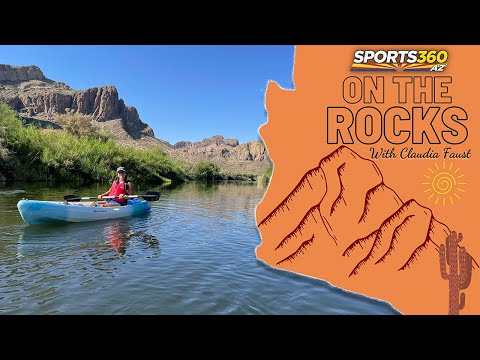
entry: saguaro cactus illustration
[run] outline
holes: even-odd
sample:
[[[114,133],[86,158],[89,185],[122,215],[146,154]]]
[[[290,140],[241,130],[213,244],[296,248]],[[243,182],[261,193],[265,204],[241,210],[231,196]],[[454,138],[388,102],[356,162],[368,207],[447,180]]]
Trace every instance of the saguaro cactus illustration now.
[[[446,247],[442,243],[439,248],[440,264],[441,275],[444,280],[449,280],[449,315],[458,315],[460,310],[464,309],[465,303],[465,293],[460,293],[460,290],[464,290],[470,285],[472,269],[472,258],[467,252],[465,248],[457,245],[462,241],[463,237],[460,232],[457,237],[456,231],[452,231],[446,238]],[[449,273],[446,272],[446,264],[449,264]]]

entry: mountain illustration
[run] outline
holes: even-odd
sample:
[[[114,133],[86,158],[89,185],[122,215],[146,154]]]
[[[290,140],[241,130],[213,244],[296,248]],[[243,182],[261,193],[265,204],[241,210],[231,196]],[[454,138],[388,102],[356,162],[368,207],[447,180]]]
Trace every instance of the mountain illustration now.
[[[432,210],[419,204],[415,199],[404,199],[385,183],[380,169],[373,161],[363,158],[346,146],[341,146],[321,160],[318,166],[306,172],[289,194],[257,224],[263,241],[256,251],[259,259],[275,267],[322,279],[345,289],[388,301],[401,312],[423,314],[440,314],[449,311],[444,302],[437,299],[448,299],[448,287],[443,283],[439,271],[439,246],[451,232],[448,226],[435,218]],[[474,257],[472,263],[473,270],[480,268]]]

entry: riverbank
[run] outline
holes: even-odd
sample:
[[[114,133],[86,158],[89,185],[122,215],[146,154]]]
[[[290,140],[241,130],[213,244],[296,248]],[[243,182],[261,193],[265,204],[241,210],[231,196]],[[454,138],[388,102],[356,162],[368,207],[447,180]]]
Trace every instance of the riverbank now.
[[[181,182],[190,178],[183,168],[183,164],[170,158],[160,149],[127,149],[119,145],[110,138],[95,133],[78,136],[66,131],[49,129],[39,129],[33,126],[24,126],[22,122],[11,108],[4,104],[0,103],[0,177],[6,181],[43,181],[47,180],[64,181],[77,181],[81,183],[107,182],[114,178],[116,167],[121,165],[129,169],[129,174],[132,181],[139,180],[152,183]]]
[[[172,156],[161,147],[138,148],[116,141],[104,133],[100,133],[89,126],[78,126],[78,123],[68,124],[71,131],[75,124],[74,132],[49,128],[45,129],[32,125],[25,126],[24,121],[7,105],[0,103],[0,182],[23,181],[31,182],[38,181],[52,181],[85,183],[108,182],[115,178],[115,168],[122,165],[129,170],[129,178],[133,181],[160,184],[172,182],[179,183],[195,179],[206,180],[236,180],[255,181],[262,176],[239,168],[234,172],[225,172],[219,169],[217,165],[209,161],[199,160],[197,164],[183,161]],[[205,174],[205,166],[208,170]]]

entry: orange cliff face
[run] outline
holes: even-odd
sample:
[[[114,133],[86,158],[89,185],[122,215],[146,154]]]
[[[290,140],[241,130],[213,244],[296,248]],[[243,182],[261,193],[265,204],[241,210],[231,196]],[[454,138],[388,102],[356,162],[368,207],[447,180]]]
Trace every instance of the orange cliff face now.
[[[472,275],[467,288],[460,290],[465,295],[465,305],[459,314],[480,314],[480,245],[473,217],[479,198],[478,187],[467,185],[476,181],[478,165],[473,140],[478,134],[478,124],[468,123],[469,137],[458,150],[465,150],[471,145],[474,157],[462,160],[437,158],[409,159],[371,159],[371,148],[393,148],[384,138],[371,146],[356,142],[347,146],[340,144],[327,144],[326,109],[330,106],[346,106],[355,114],[365,103],[346,104],[342,96],[342,84],[345,78],[352,75],[348,70],[355,50],[363,47],[333,46],[296,47],[294,76],[295,90],[284,90],[271,82],[267,88],[266,103],[269,121],[259,129],[274,164],[274,173],[265,197],[256,209],[256,218],[262,241],[256,252],[259,259],[272,266],[326,280],[338,287],[387,301],[404,314],[449,314],[450,283],[442,278],[439,249],[453,230],[464,235],[461,245],[471,257]],[[477,119],[480,112],[474,96],[480,76],[464,73],[461,68],[471,61],[472,52],[479,54],[478,48],[455,46],[447,48],[452,57],[448,75],[452,77],[450,92],[453,104],[425,106],[448,107],[457,103],[468,111],[469,119]],[[393,92],[386,89],[384,104],[370,104],[383,113],[389,108],[398,104]],[[414,147],[416,152],[427,152],[429,148],[440,152],[445,146],[425,143],[413,145],[407,143],[397,147],[397,152],[404,147]],[[381,73],[386,83],[403,73]],[[439,188],[428,189],[429,181],[433,184],[438,173]],[[412,100],[405,108],[417,106]],[[291,148],[297,151],[293,159]]]

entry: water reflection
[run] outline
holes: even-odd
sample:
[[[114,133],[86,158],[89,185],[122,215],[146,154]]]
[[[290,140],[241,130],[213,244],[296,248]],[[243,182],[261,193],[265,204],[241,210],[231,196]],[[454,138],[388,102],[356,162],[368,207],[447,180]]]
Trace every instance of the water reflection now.
[[[7,196],[21,194],[26,193],[26,191],[22,189],[16,189],[12,190],[0,190],[0,196]]]
[[[130,237],[129,228],[125,222],[121,221],[115,221],[114,223],[110,222],[105,226],[105,235],[107,239],[107,242],[112,249],[122,255],[124,255],[126,251],[128,245],[128,241]]]
[[[86,245],[86,242],[96,241],[99,236],[100,224],[93,223],[62,223],[38,225],[22,225],[20,228],[20,234],[17,249],[17,257],[36,256],[57,252],[61,248],[68,246],[72,247]]]
[[[159,240],[147,230],[143,224],[149,217],[141,217],[120,219],[80,223],[63,223],[39,225],[25,225],[21,227],[21,231],[17,248],[17,257],[36,256],[53,252],[66,247],[82,249],[91,246],[92,242],[107,245],[109,249],[121,255],[125,255],[127,248],[131,245],[138,246],[155,250],[159,249]]]

